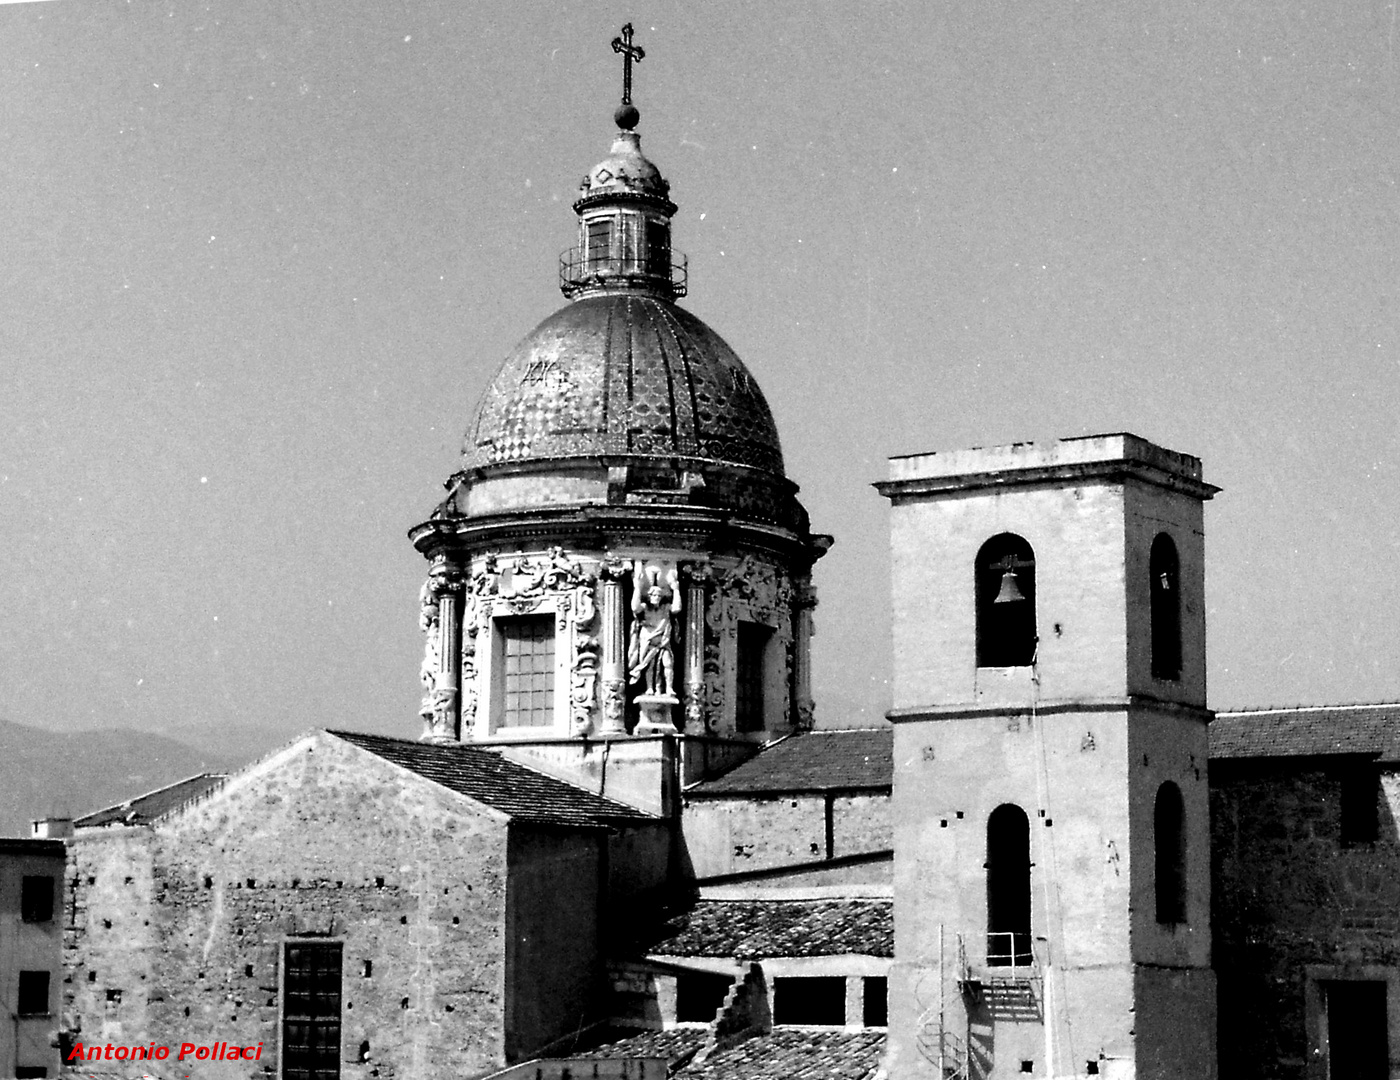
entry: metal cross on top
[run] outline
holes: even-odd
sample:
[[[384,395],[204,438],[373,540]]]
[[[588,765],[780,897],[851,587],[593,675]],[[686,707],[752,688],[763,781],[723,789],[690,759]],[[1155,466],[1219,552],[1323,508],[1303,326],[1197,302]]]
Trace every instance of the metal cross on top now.
[[[639,62],[644,59],[645,53],[641,47],[632,45],[633,25],[629,23],[622,28],[621,36],[613,39],[612,44],[613,51],[623,55],[624,71],[622,105],[631,105],[632,65],[634,61]]]

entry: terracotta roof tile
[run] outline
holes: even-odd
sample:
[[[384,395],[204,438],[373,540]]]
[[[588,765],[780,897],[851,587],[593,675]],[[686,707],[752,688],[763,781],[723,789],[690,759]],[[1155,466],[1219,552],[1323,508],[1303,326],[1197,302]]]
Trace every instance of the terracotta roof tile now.
[[[132,825],[146,824],[208,793],[225,782],[226,775],[205,773],[196,775],[113,806],[102,809],[74,820],[74,827],[106,826],[115,824]]]
[[[1368,705],[1261,710],[1217,714],[1209,729],[1211,759],[1218,759],[1357,754],[1377,755],[1386,760],[1400,759],[1400,704]]]
[[[686,795],[710,796],[749,794],[769,794],[861,789],[889,790],[892,783],[892,728],[844,730],[818,730],[780,740],[717,779],[702,782],[687,789]]]
[[[456,792],[486,804],[517,820],[539,824],[605,828],[658,820],[640,811],[514,762],[491,751],[463,744],[439,745],[354,732],[332,731],[328,733]]]
[[[892,901],[880,899],[831,899],[803,900],[700,900],[692,909],[665,920],[633,944],[636,949],[651,955],[754,958],[819,956],[857,954],[889,957],[893,955]]]
[[[886,1044],[885,1031],[876,1029],[859,1030],[799,1028],[778,1028],[766,1034],[757,1034],[710,1055],[703,1063],[692,1060],[708,1036],[706,1030],[692,1028],[635,1034],[601,1046],[581,1056],[613,1059],[663,1057],[672,1063],[673,1076],[687,1080],[872,1080],[877,1074]]]
[[[877,1075],[886,1044],[885,1031],[868,1029],[863,1030],[778,1028],[769,1033],[756,1036],[714,1053],[704,1063],[685,1066],[675,1075],[691,1080],[870,1080]]]

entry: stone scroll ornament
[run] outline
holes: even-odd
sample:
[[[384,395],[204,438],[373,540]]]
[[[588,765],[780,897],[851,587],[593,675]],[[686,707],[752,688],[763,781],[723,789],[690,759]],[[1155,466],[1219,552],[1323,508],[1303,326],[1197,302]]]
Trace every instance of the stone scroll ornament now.
[[[420,681],[425,692],[420,706],[420,715],[424,721],[426,735],[448,735],[453,729],[453,710],[457,697],[457,688],[453,683],[451,671],[444,667],[442,608],[443,598],[460,596],[464,582],[459,572],[444,563],[435,562],[421,590],[419,624],[425,635],[425,655],[420,670]]]
[[[591,631],[597,618],[594,583],[575,586],[572,597],[571,615],[574,631],[574,656],[570,676],[570,705],[573,734],[583,736],[593,731],[599,664],[600,645],[598,636]]]

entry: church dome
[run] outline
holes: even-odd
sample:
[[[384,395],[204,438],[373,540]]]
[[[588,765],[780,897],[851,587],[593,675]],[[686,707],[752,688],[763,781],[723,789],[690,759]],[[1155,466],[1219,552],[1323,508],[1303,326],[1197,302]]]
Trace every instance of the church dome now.
[[[472,471],[508,464],[557,460],[645,457],[743,466],[783,477],[782,454],[771,411],[755,381],[731,347],[702,321],[664,297],[634,290],[587,295],[560,309],[535,328],[507,357],[482,399],[463,451],[464,469]]]

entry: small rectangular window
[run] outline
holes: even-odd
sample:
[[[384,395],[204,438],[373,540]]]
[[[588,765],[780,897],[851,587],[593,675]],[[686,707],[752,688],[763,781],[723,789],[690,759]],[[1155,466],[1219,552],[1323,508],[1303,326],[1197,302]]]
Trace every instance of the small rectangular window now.
[[[28,1078],[45,1078],[49,1075],[47,1068],[42,1066],[17,1066],[14,1075],[17,1080],[28,1080]]]
[[[1369,764],[1359,764],[1343,771],[1340,775],[1340,840],[1344,847],[1373,844],[1379,839],[1379,806],[1381,795],[1378,770]]]
[[[886,977],[865,977],[863,991],[864,1002],[863,1009],[863,1026],[868,1027],[886,1027],[888,1023],[888,993]]]
[[[727,995],[733,979],[723,975],[705,972],[684,972],[677,975],[676,998],[676,1021],[681,1022],[692,1022],[709,1023],[713,1022]]]
[[[773,1019],[775,1024],[843,1026],[845,1022],[845,978],[840,976],[823,976],[819,977],[783,977],[774,979],[773,1004]]]
[[[54,908],[54,877],[46,875],[24,875],[21,881],[21,913],[22,921],[28,923],[48,922],[52,920]]]
[[[650,274],[669,278],[671,266],[670,235],[669,226],[663,222],[649,219],[646,224],[647,255],[648,269]]]
[[[505,726],[531,726],[548,727],[554,724],[555,642],[554,616],[546,615],[512,616],[498,619],[496,625],[500,640],[501,676],[497,684],[502,697],[501,723]]]
[[[338,1080],[340,1073],[341,1001],[341,974],[342,944],[337,942],[288,942],[285,947],[283,993],[282,1073],[284,1080]]]
[[[49,1013],[50,972],[46,971],[20,971],[19,976],[16,1012],[20,1016],[41,1016]]]
[[[773,632],[772,628],[756,623],[741,621],[738,625],[737,639],[736,704],[736,728],[740,733],[762,731],[765,726],[764,686],[768,645]]]
[[[587,226],[587,246],[586,259],[590,269],[595,270],[608,264],[611,258],[612,220],[590,221]]]

